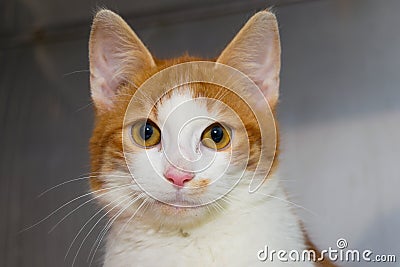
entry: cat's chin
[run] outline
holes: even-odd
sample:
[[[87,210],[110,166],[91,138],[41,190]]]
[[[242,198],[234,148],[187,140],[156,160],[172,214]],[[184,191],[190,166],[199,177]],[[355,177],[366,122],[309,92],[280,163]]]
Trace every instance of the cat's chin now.
[[[159,201],[155,201],[152,206],[151,215],[153,222],[155,222],[159,225],[163,225],[165,227],[177,228],[186,227],[193,227],[202,223],[208,220],[211,215],[209,209],[205,206],[194,205],[188,202],[177,202],[172,204],[166,203]]]

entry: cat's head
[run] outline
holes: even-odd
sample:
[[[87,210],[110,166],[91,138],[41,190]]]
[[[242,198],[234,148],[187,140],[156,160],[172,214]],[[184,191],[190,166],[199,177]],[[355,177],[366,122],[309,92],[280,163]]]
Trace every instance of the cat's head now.
[[[152,225],[179,226],[194,225],[210,218],[210,214],[228,207],[238,200],[234,195],[236,188],[250,183],[251,179],[257,178],[263,180],[276,165],[277,133],[274,117],[279,92],[280,46],[278,29],[275,15],[265,10],[253,16],[215,61],[205,61],[187,56],[169,60],[156,60],[123,19],[111,11],[102,10],[95,16],[90,37],[90,80],[92,96],[96,110],[95,128],[90,142],[92,170],[91,189],[109,214],[125,220],[136,216]]]

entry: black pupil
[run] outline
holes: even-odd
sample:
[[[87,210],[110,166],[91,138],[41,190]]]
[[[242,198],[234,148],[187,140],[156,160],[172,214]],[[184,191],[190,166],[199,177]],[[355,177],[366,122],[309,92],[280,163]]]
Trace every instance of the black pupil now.
[[[152,136],[153,132],[153,126],[151,124],[145,123],[147,124],[143,124],[140,129],[140,135],[142,139],[146,141]]]
[[[212,140],[216,143],[218,143],[222,140],[224,133],[223,134],[223,130],[220,126],[216,126],[211,129],[211,136]]]

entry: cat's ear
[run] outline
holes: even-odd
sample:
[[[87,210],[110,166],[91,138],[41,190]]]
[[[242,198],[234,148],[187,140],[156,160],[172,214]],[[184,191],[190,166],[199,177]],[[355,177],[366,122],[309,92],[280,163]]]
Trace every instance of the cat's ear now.
[[[155,66],[155,62],[150,53],[126,22],[118,15],[108,10],[101,10],[96,14],[92,25],[89,44],[90,76],[91,95],[97,109],[101,111],[110,109],[113,104],[113,99],[118,92],[119,87],[121,84],[129,82],[133,75],[143,69]]]
[[[217,62],[225,64],[235,68],[241,71],[254,81],[261,90],[272,108],[277,104],[279,93],[280,56],[281,52],[278,25],[275,15],[268,11],[262,11],[257,13],[252,17],[249,20],[222,53],[217,60]]]

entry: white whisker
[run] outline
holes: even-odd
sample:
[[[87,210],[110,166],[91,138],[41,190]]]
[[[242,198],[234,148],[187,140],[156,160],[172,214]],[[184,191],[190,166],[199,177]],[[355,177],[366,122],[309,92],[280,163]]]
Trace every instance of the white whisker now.
[[[38,195],[37,198],[39,198],[51,191],[63,185],[77,181],[84,180],[92,178],[96,178],[99,176],[94,175],[90,175],[88,176],[83,176],[66,181],[60,183],[48,189],[47,189]],[[129,175],[116,175],[104,173],[101,173],[108,176],[109,177],[119,177],[123,178],[131,176]]]
[[[126,184],[124,185],[116,186],[108,188],[105,188],[94,191],[89,192],[79,196],[65,203],[61,206],[39,221],[32,225],[21,230],[20,233],[24,232],[38,225],[46,220],[63,208],[68,205],[72,203],[77,200],[89,195],[99,192],[116,188],[124,186],[128,186],[131,184]]]
[[[87,260],[89,260],[91,254],[93,253],[92,257],[91,257],[89,266],[91,266],[91,264],[98,249],[101,243],[101,242],[105,235],[111,227],[112,225],[119,216],[133,204],[145,194],[142,193],[133,199],[130,203],[126,205],[126,207],[117,212],[114,216],[109,219],[107,223],[103,229],[100,233],[94,244],[91,249],[88,256]],[[93,250],[95,246],[97,242],[97,246],[95,250],[93,252]]]
[[[114,189],[113,189],[109,191],[98,195],[88,200],[81,204],[77,207],[71,211],[66,215],[57,223],[47,232],[50,233],[61,223],[68,217],[77,210],[88,203],[93,201],[97,199],[98,198],[110,193],[114,193],[116,191],[122,190],[126,188],[125,187]],[[128,184],[127,184],[126,187],[130,185]]]
[[[267,194],[262,193],[262,192],[257,191],[253,193],[257,193],[263,195],[267,197],[273,198],[281,201],[294,206],[302,209],[314,215],[315,216],[319,216],[316,213],[296,203],[283,198],[278,197],[273,195]]]
[[[128,225],[133,219],[142,207],[146,204],[148,205],[150,202],[146,201],[149,199],[144,199],[144,201],[140,204],[136,210],[132,215],[126,222],[123,226],[118,232],[116,235],[117,236],[119,236],[122,232],[123,234],[123,232]],[[112,247],[115,241],[114,239],[113,243],[111,243],[110,247]]]
[[[119,202],[115,205],[98,219],[96,223],[92,226],[88,233],[86,234],[79,247],[75,255],[72,263],[72,267],[73,267],[77,257],[83,245],[90,234],[102,219],[106,216],[114,209],[130,198],[135,193],[130,193],[132,194],[125,195],[123,200]],[[119,197],[115,202],[120,199]],[[107,207],[105,205],[105,207],[103,209]],[[113,200],[112,204],[114,202]],[[95,216],[94,214],[93,218]],[[75,237],[74,241],[76,239]],[[72,243],[71,246],[72,248]],[[111,204],[110,202],[109,204]]]
[[[68,249],[64,258],[64,260],[66,259],[73,245],[80,234],[89,222],[93,220],[100,212],[104,210],[111,205],[116,203],[122,198],[128,198],[134,194],[134,193],[131,192],[131,193],[123,195],[115,200],[109,203],[98,210],[95,214],[91,216],[81,228],[75,236],[70,245]],[[80,247],[84,244],[82,243]],[[79,252],[79,249],[78,250]]]
[[[84,69],[82,70],[78,70],[63,74],[65,75],[63,76],[68,76],[74,74],[86,72],[90,72],[89,71],[88,69]]]

